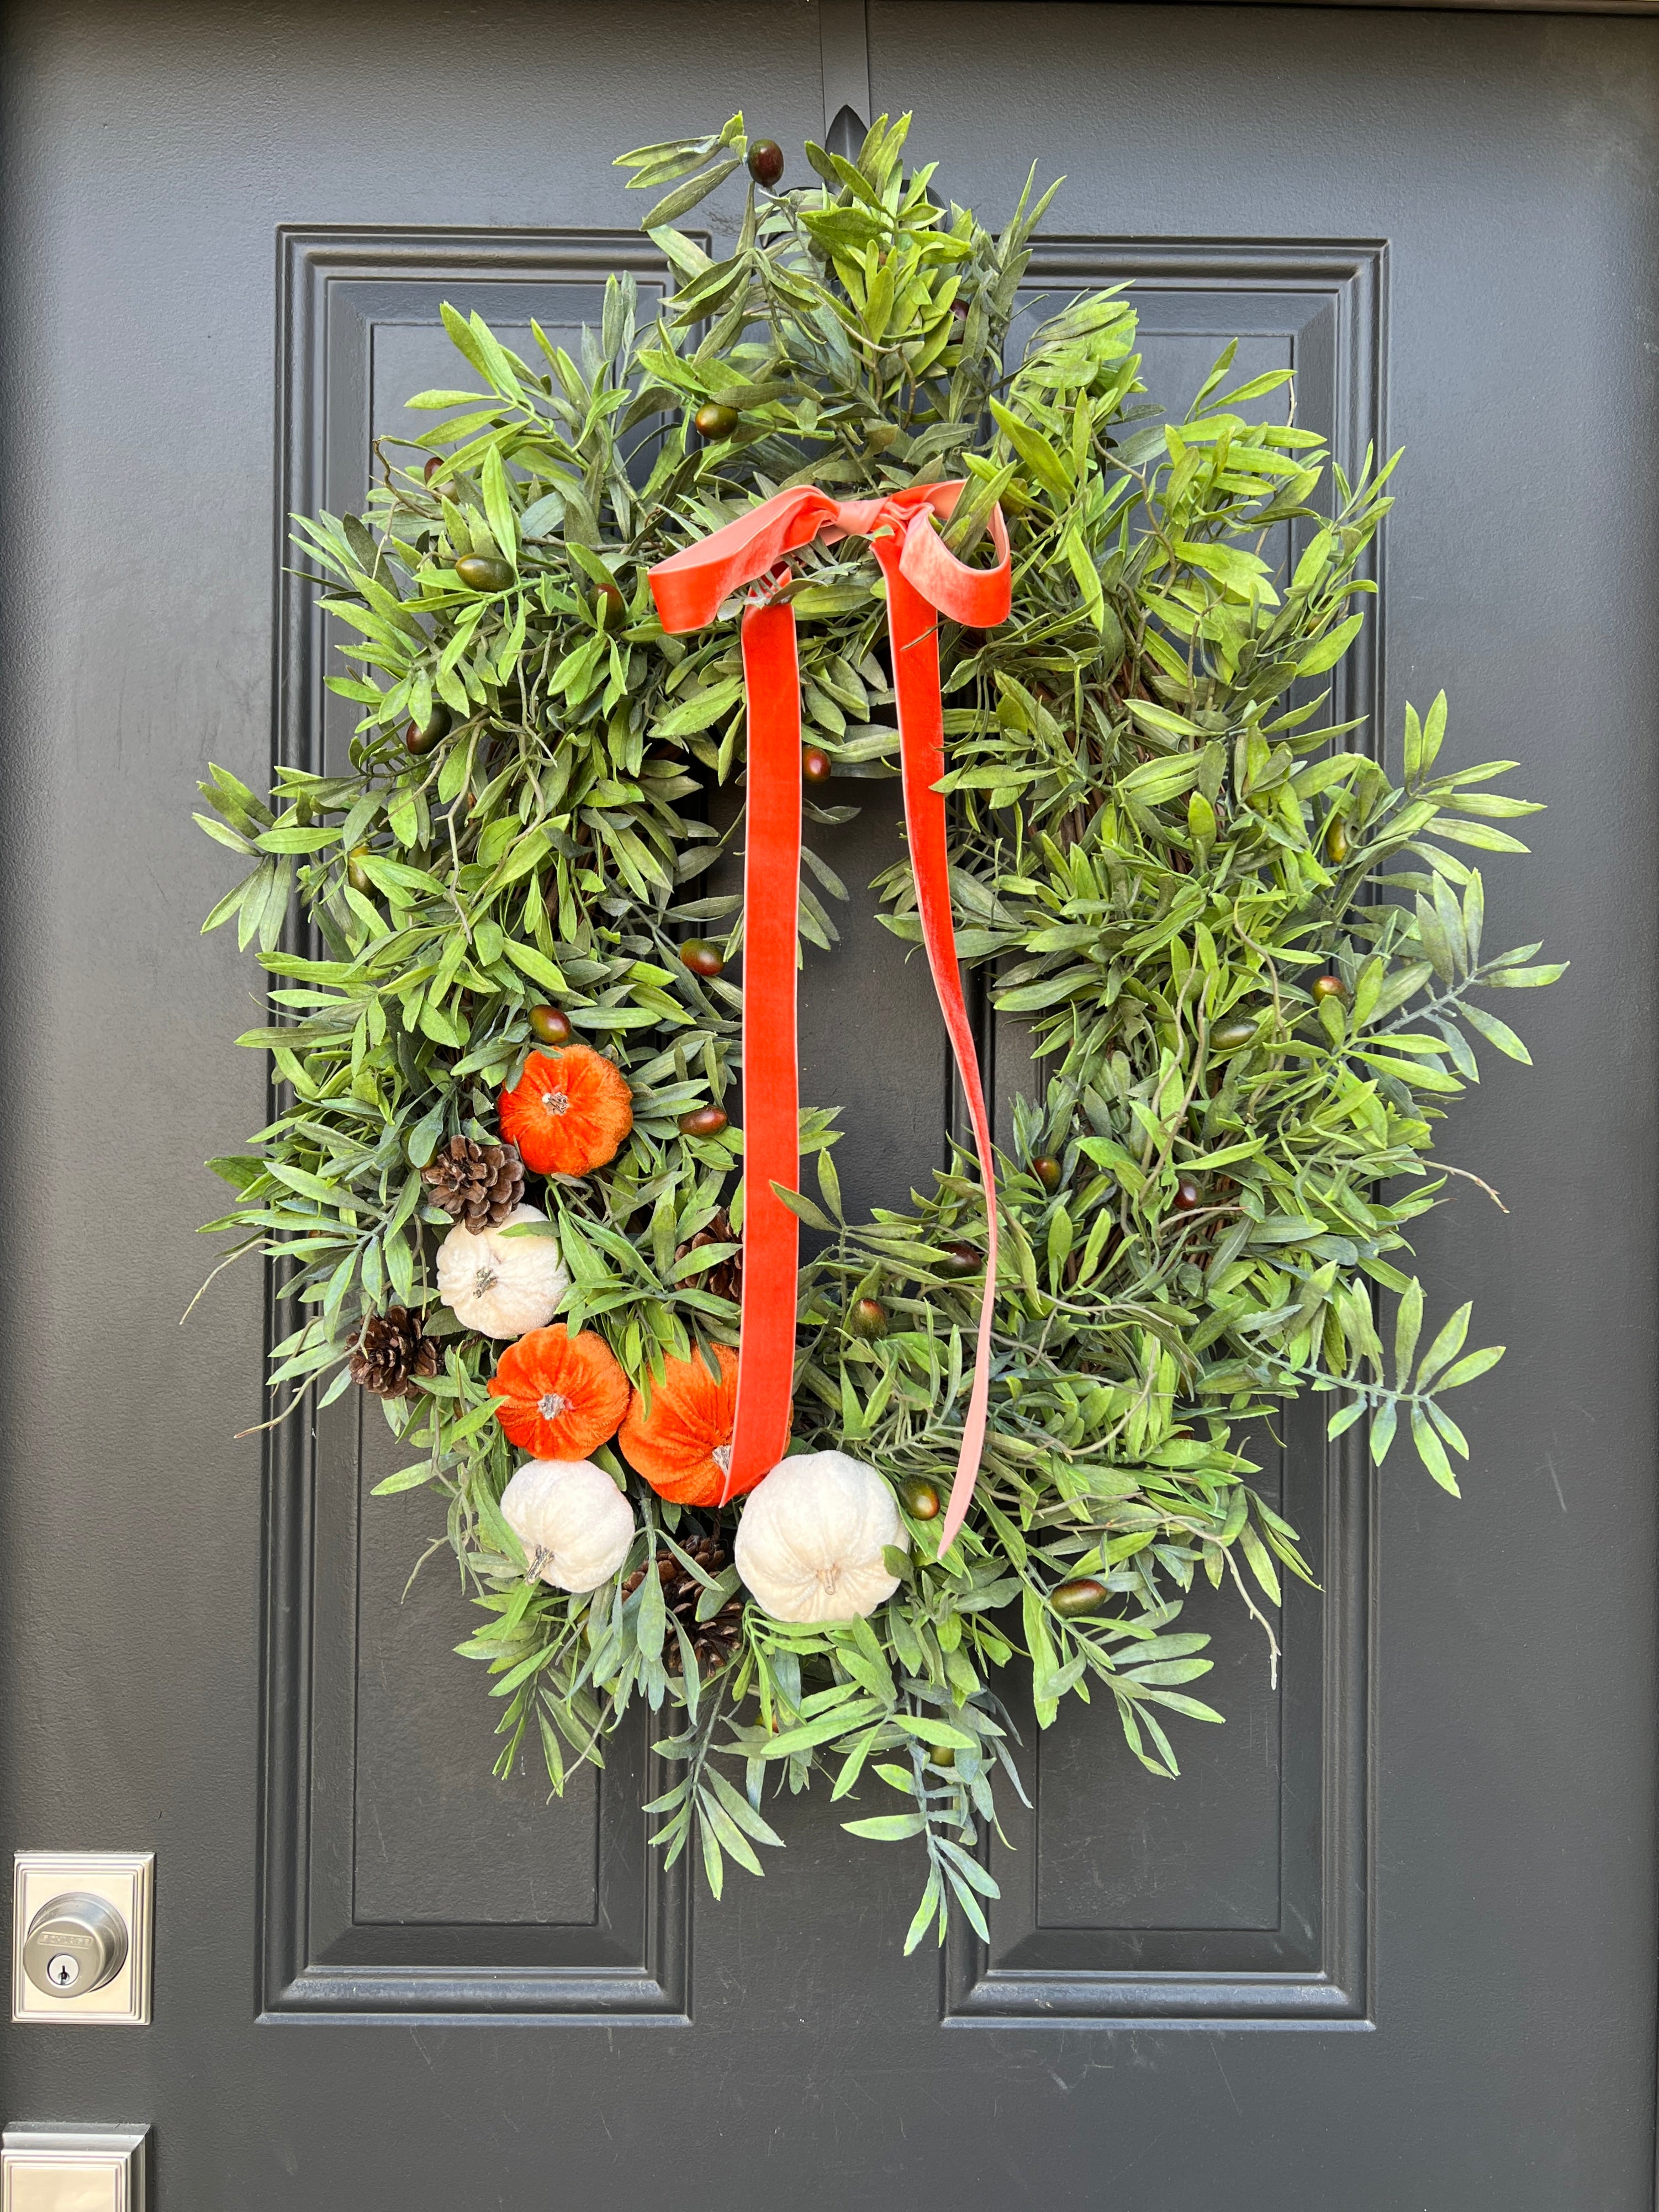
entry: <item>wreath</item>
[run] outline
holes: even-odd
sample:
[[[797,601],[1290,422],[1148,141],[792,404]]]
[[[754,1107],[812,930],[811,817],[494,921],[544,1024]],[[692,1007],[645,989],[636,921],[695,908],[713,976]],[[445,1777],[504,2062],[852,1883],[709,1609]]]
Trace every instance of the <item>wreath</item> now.
[[[644,329],[632,278],[613,278],[577,360],[534,325],[535,361],[446,305],[445,325],[478,387],[422,392],[435,434],[377,481],[362,514],[299,519],[299,543],[351,638],[331,689],[362,708],[344,775],[280,767],[270,803],[216,767],[203,827],[253,866],[216,908],[276,980],[271,1024],[241,1039],[273,1059],[276,1115],[246,1153],[213,1163],[237,1197],[216,1229],[270,1256],[294,1321],[270,1365],[285,1412],[368,1389],[411,1455],[376,1493],[425,1485],[442,1498],[503,1738],[496,1771],[537,1751],[556,1792],[641,1698],[666,1727],[657,1844],[760,1873],[768,1782],[887,1798],[847,1828],[926,1850],[909,1949],[957,1909],[982,1936],[995,1784],[1021,1788],[1003,1679],[1015,1667],[1043,1728],[1067,1696],[1110,1695],[1134,1757],[1173,1777],[1172,1723],[1222,1717],[1193,1694],[1207,1638],[1179,1625],[1195,1576],[1231,1585],[1268,1634],[1282,1571],[1308,1578],[1294,1531],[1252,1485],[1251,1436],[1310,1392],[1382,1462],[1403,1420],[1422,1465],[1449,1492],[1468,1445],[1443,1401],[1501,1356],[1466,1349],[1467,1304],[1419,1351],[1423,1290],[1398,1263],[1410,1222],[1447,1194],[1432,1126],[1475,1071],[1472,1037],[1524,1062],[1522,1042],[1474,994],[1551,982],[1533,947],[1485,954],[1481,877],[1456,850],[1524,852],[1500,822],[1534,810],[1486,787],[1512,763],[1442,769],[1445,702],[1406,717],[1401,782],[1328,713],[1327,677],[1354,642],[1392,462],[1347,481],[1310,429],[1245,411],[1289,373],[1229,385],[1230,346],[1179,422],[1146,404],[1124,287],[1070,301],[1012,345],[1032,233],[1053,196],[1026,193],[997,235],[902,162],[908,118],[876,123],[854,161],[807,145],[813,184],[783,188],[784,156],[733,118],[719,133],[623,155],[678,289]],[[856,811],[834,786],[904,775],[911,848],[874,886],[896,936],[927,945],[954,1034],[959,962],[1038,1051],[1042,1095],[1014,1100],[1012,1146],[962,1148],[908,1207],[848,1220],[835,1172],[836,1109],[793,1098],[794,963],[833,957],[842,886],[810,836]],[[733,251],[716,263],[675,222],[746,162],[747,206]],[[818,1244],[780,1299],[773,1291],[799,1222]],[[698,882],[746,851],[744,891]],[[1398,1297],[1385,1353],[1376,1295]],[[716,787],[745,801],[722,829]]]

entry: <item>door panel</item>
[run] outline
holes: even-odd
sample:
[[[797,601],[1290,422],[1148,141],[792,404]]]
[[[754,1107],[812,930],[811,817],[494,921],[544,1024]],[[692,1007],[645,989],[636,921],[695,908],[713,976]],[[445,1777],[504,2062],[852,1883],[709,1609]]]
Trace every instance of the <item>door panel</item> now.
[[[1292,1589],[1278,1628],[1285,1655],[1275,1680],[1266,1645],[1232,1592],[1194,1594],[1182,1623],[1212,1632],[1215,1701],[1230,1717],[1226,1729],[1190,1731],[1180,1747],[1184,1780],[1176,1790],[1154,1780],[1128,1755],[1107,1708],[1068,1711],[1045,1736],[1024,1722],[1036,1811],[1011,1806],[1006,1824],[1019,1863],[1002,1862],[988,1946],[960,1931],[950,1962],[946,2009],[951,2018],[1366,2019],[1369,1863],[1366,1844],[1368,1545],[1372,1486],[1362,1449],[1327,1447],[1318,1419],[1298,1416],[1259,1445],[1264,1480],[1319,1559],[1323,1606]],[[1079,289],[1133,282],[1148,393],[1179,417],[1229,340],[1237,338],[1239,380],[1272,367],[1295,369],[1297,420],[1320,431],[1352,477],[1382,437],[1381,364],[1387,254],[1382,245],[1186,239],[1146,242],[1074,235],[1046,239],[1033,258],[1017,336]],[[1379,659],[1370,642],[1338,672],[1334,717],[1376,716]],[[998,1024],[992,1048],[1001,1099],[1040,1085],[1020,1024]],[[1265,551],[1284,562],[1295,550],[1282,526]],[[1281,393],[1259,404],[1284,412]]]
[[[302,1950],[270,1955],[267,2006],[489,2008],[464,1972],[519,1968],[525,2008],[553,2014],[606,2008],[616,1969],[640,1947],[647,1914],[684,1915],[686,1887],[649,1859],[633,1778],[645,1748],[635,1723],[626,1771],[581,1775],[558,1803],[524,1767],[502,1788],[489,1778],[483,1680],[453,1661],[468,1608],[439,1561],[406,1590],[407,1576],[442,1529],[434,1510],[362,1502],[399,1459],[372,1409],[325,1419],[314,1460],[300,1447],[275,1487],[276,1509],[315,1518],[295,1583],[287,1547],[273,1547],[270,1617],[295,1624],[287,1672],[272,1677],[266,1737],[295,1784],[271,1790],[268,1866],[310,1933]],[[1195,1597],[1188,1619],[1212,1630],[1228,1729],[1192,1731],[1184,1789],[1160,1784],[1127,1754],[1111,1707],[1069,1707],[1047,1741],[1021,1716],[1039,1814],[1008,1808],[1018,1850],[988,1948],[964,1936],[951,1960],[951,2011],[967,2016],[1363,2018],[1364,2012],[1364,1456],[1328,1451],[1316,1420],[1290,1429],[1289,1511],[1324,1565],[1325,1605],[1295,1593],[1281,1627],[1283,1674],[1233,1593]],[[599,307],[592,266],[630,265],[650,298],[661,263],[625,235],[426,234],[396,229],[284,240],[289,465],[277,512],[358,509],[385,435],[414,436],[408,393],[454,380],[439,305],[453,293],[530,345],[529,318],[569,343]],[[1231,337],[1240,339],[1239,377],[1293,367],[1300,420],[1327,435],[1352,475],[1376,442],[1382,259],[1379,247],[1251,248],[1199,241],[1151,247],[1077,238],[1048,241],[1033,261],[1014,343],[1079,287],[1133,280],[1141,296],[1146,384],[1179,412]],[[948,1062],[924,966],[882,927],[866,886],[902,851],[896,781],[847,781],[857,820],[811,828],[811,842],[858,895],[836,915],[842,941],[834,955],[808,954],[801,999],[805,1098],[843,1105],[842,1188],[854,1212],[902,1200],[942,1163]],[[353,710],[320,686],[327,657],[317,590],[289,578],[293,757],[343,762]],[[1013,1023],[989,1044],[1001,1091],[1041,1079]],[[1374,709],[1375,655],[1344,665],[1338,717]],[[1285,1495],[1284,1445],[1264,1437],[1265,1487]],[[289,1678],[312,1683],[309,1737]],[[396,1989],[343,1969],[395,1966]],[[848,1054],[875,1018],[881,1051]],[[633,1943],[611,1922],[626,1896]]]
[[[666,1783],[642,1782],[649,1756],[642,1721],[633,1726],[604,1778],[578,1769],[561,1801],[523,1766],[501,1784],[491,1777],[493,1712],[479,1671],[456,1661],[453,1648],[471,1632],[467,1600],[437,1556],[410,1583],[442,1526],[368,1493],[404,1457],[374,1407],[351,1401],[280,1441],[270,1472],[267,1616],[276,1630],[264,1721],[267,1764],[264,2007],[272,2013],[684,2013],[684,1882],[646,1848],[650,1822],[639,1808]],[[359,511],[374,474],[407,458],[382,441],[418,437],[431,421],[403,404],[416,390],[458,385],[458,361],[441,324],[445,301],[484,314],[507,343],[533,351],[532,317],[556,343],[578,348],[583,323],[597,324],[608,272],[632,271],[647,317],[663,294],[664,262],[648,240],[626,230],[428,229],[390,223],[370,228],[285,228],[280,238],[283,466],[274,517],[282,575],[281,740],[285,758],[312,767],[343,768],[356,710],[322,684],[332,664],[314,571],[288,538],[293,513]]]
[[[649,1736],[626,1732],[603,1776],[544,1804],[535,1775],[490,1778],[489,1706],[479,1672],[453,1656],[469,1609],[440,1555],[404,1589],[434,1525],[421,1494],[370,1500],[395,1461],[373,1409],[271,1436],[261,1480],[263,1294],[234,1268],[174,1326],[210,1260],[189,1225],[218,1202],[197,1164],[263,1118],[261,1071],[227,1041],[249,1024],[250,970],[194,934],[228,880],[185,818],[209,759],[257,783],[342,741],[303,576],[283,576],[289,508],[358,496],[376,431],[399,428],[401,399],[447,380],[437,303],[477,308],[505,326],[591,315],[605,272],[660,275],[610,156],[744,106],[751,126],[793,146],[824,128],[820,12],[807,0],[162,10],[77,0],[12,11],[4,64],[7,252],[0,363],[11,558],[2,567],[9,1453],[0,1480],[0,1835],[7,1846],[158,1850],[156,2018],[151,2029],[6,2029],[0,2059],[7,2119],[155,2121],[159,2212],[306,2212],[671,2197],[693,2211],[772,2201],[842,2211],[900,2190],[928,2212],[969,2200],[1206,2212],[1628,2212],[1652,2187],[1653,395],[1656,25],[1647,21],[1409,12],[869,1],[869,75],[878,108],[912,107],[947,182],[988,212],[1012,204],[1030,160],[1068,174],[1030,282],[1035,302],[1086,284],[1133,281],[1152,383],[1178,410],[1222,341],[1297,368],[1300,416],[1359,455],[1402,443],[1401,506],[1384,532],[1387,600],[1342,708],[1394,743],[1404,702],[1447,686],[1462,760],[1514,756],[1549,802],[1534,860],[1486,870],[1493,925],[1576,966],[1528,1007],[1531,1072],[1495,1063],[1443,1153],[1497,1182],[1506,1217],[1470,1185],[1419,1245],[1433,1304],[1475,1299],[1510,1357],[1468,1393],[1474,1457],[1461,1505],[1405,1468],[1326,1449],[1316,1419],[1287,1423],[1262,1461],[1322,1565],[1279,1623],[1280,1673],[1241,1607],[1203,1601],[1224,1729],[1188,1729],[1182,1781],[1147,1780],[1100,1709],[1023,1728],[1035,1812],[1010,1806],[989,1944],[897,1952],[918,1879],[903,1850],[854,1844],[823,1796],[776,1809],[787,1851],[758,1885],[734,1875],[725,1901],[666,1873],[645,1847]],[[835,955],[811,957],[803,987],[803,1097],[841,1100],[843,1182],[854,1204],[898,1199],[940,1159],[954,1105],[921,963],[879,928],[864,886],[898,850],[893,786],[837,787],[864,807],[811,835],[854,894]],[[1040,1079],[1012,1024],[988,1042],[1005,1120],[1013,1091]],[[700,210],[728,239],[737,201]]]

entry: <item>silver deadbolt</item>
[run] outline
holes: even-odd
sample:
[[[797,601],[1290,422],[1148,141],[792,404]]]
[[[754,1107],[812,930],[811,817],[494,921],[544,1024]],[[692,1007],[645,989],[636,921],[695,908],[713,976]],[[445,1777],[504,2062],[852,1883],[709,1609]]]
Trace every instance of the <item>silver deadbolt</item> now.
[[[129,1942],[127,1926],[118,1911],[104,1899],[90,1893],[73,1892],[51,1899],[30,1920],[23,1948],[23,1970],[35,1988],[49,1996],[68,1998],[96,1990],[112,1980],[125,1963]]]
[[[15,1856],[11,1929],[11,2016],[14,2021],[68,2026],[146,2026],[150,2020],[155,1860],[151,1852],[91,1851],[20,1851]],[[25,2212],[1,2191],[3,2212]]]

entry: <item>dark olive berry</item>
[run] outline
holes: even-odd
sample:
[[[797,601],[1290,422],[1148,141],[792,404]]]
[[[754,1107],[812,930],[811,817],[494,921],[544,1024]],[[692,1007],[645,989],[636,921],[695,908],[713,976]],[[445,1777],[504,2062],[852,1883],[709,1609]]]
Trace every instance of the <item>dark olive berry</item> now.
[[[710,1104],[690,1111],[680,1116],[678,1126],[684,1135],[696,1139],[710,1139],[720,1133],[728,1125],[728,1115],[720,1106]]]
[[[1105,1585],[1092,1577],[1081,1577],[1062,1583],[1050,1593],[1050,1603],[1054,1612],[1066,1618],[1078,1618],[1096,1613],[1106,1603],[1109,1593]]]
[[[711,441],[725,438],[737,427],[739,418],[738,410],[729,406],[710,402],[699,408],[694,417],[694,424],[700,435]]]
[[[1051,1193],[1058,1189],[1062,1178],[1062,1167],[1059,1159],[1051,1156],[1040,1156],[1033,1159],[1030,1164],[1032,1172],[1044,1189]]]
[[[1335,815],[1331,820],[1325,836],[1325,848],[1328,858],[1334,864],[1340,866],[1346,860],[1349,850],[1349,841],[1343,817]]]
[[[1202,1203],[1202,1188],[1197,1180],[1188,1176],[1182,1176],[1178,1179],[1174,1197],[1174,1204],[1177,1210],[1188,1211],[1194,1209]]]
[[[829,756],[818,747],[808,747],[804,750],[802,757],[802,771],[804,779],[808,782],[817,783],[827,781],[833,773],[833,766]]]
[[[747,153],[747,167],[753,179],[767,190],[775,190],[784,172],[785,158],[782,149],[775,142],[763,139],[752,142]]]
[[[426,721],[419,724],[411,721],[406,731],[404,741],[408,752],[417,757],[429,753],[447,733],[453,722],[449,708],[440,702],[434,703]]]
[[[596,618],[600,627],[606,629],[617,627],[627,614],[626,604],[621,590],[614,585],[599,588],[594,595],[593,607]]]
[[[1254,1019],[1237,1018],[1222,1024],[1211,1033],[1211,1043],[1218,1049],[1232,1050],[1251,1043],[1257,1033],[1258,1024]]]
[[[936,1518],[941,1509],[940,1493],[935,1485],[924,1478],[911,1478],[900,1484],[898,1494],[902,1509],[914,1519],[925,1522]]]
[[[573,1035],[573,1025],[569,1018],[564,1012],[550,1005],[538,1005],[530,1009],[529,1019],[532,1032],[539,1042],[554,1046],[562,1046],[569,1042]]]
[[[708,939],[692,939],[681,945],[679,954],[682,963],[693,973],[704,979],[717,977],[723,972],[726,963],[724,957],[719,947]]]
[[[444,456],[434,455],[428,459],[423,471],[424,482],[434,496],[441,499],[453,495],[453,486],[447,481],[434,481],[442,468],[448,465]]]
[[[857,1301],[850,1312],[847,1325],[851,1335],[865,1340],[875,1340],[885,1335],[888,1325],[886,1309],[874,1297],[866,1297]]]
[[[1311,988],[1316,1000],[1331,999],[1346,1000],[1347,987],[1340,977],[1334,974],[1324,974],[1315,979]]]
[[[495,592],[507,589],[514,581],[514,571],[507,562],[495,556],[474,553],[461,556],[454,563],[457,576],[469,589],[481,592]]]
[[[983,1271],[984,1255],[979,1249],[967,1242],[957,1242],[946,1246],[944,1257],[935,1264],[935,1270],[939,1274],[955,1279],[964,1279]]]
[[[353,848],[348,856],[347,876],[351,888],[366,895],[373,890],[372,881],[362,863],[369,848],[361,845]]]

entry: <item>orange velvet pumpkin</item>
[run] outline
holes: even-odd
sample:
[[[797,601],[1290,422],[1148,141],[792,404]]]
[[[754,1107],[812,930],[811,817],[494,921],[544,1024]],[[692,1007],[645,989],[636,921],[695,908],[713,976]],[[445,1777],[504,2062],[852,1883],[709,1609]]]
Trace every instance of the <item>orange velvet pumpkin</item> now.
[[[737,1354],[721,1344],[709,1347],[720,1370],[716,1377],[701,1350],[687,1359],[667,1358],[664,1373],[650,1381],[648,1404],[646,1391],[635,1389],[618,1440],[629,1462],[659,1495],[671,1502],[696,1505],[717,1504],[726,1486],[735,1418],[738,1366]]]
[[[508,1438],[539,1461],[580,1461],[615,1434],[628,1407],[629,1385],[614,1354],[598,1334],[583,1331],[572,1337],[562,1323],[529,1332],[503,1352],[488,1387],[496,1401],[496,1415]]]
[[[498,1121],[503,1139],[515,1146],[526,1165],[539,1174],[585,1175],[611,1160],[632,1128],[631,1094],[625,1078],[613,1062],[586,1044],[575,1043],[548,1054],[531,1054],[518,1084],[501,1095]]]

